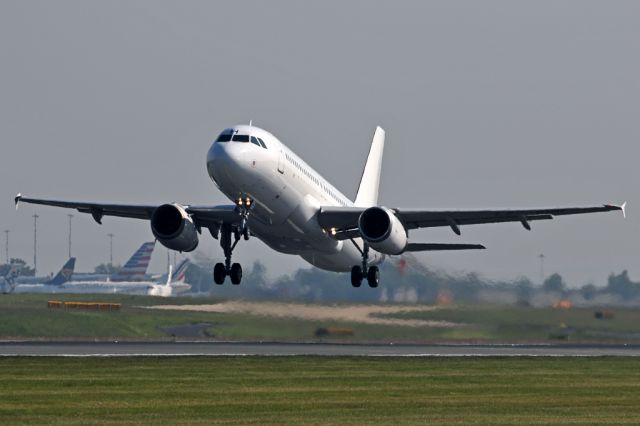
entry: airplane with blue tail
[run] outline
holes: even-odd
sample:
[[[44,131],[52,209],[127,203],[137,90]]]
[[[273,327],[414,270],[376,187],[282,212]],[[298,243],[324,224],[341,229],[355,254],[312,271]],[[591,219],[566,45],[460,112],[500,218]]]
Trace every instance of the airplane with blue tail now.
[[[76,261],[76,257],[70,257],[65,263],[57,274],[51,278],[47,277],[19,277],[15,280],[15,284],[12,290],[19,293],[42,292],[51,292],[53,289],[60,288],[71,279],[74,271]]]

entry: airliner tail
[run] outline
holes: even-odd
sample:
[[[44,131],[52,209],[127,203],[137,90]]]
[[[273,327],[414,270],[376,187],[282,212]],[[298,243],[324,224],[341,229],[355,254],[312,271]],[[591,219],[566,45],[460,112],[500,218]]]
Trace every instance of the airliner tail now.
[[[60,286],[69,281],[74,271],[76,258],[72,256],[63,266],[61,270],[57,273],[58,274],[45,284],[51,285]]]
[[[114,282],[121,281],[132,281],[145,279],[148,266],[155,247],[155,241],[144,243],[132,256],[126,263],[121,270],[112,274],[109,280]]]
[[[365,165],[356,197],[354,203],[356,207],[367,207],[376,206],[378,199],[379,183],[380,179],[385,137],[385,132],[382,128],[378,126],[374,134],[367,160]]]

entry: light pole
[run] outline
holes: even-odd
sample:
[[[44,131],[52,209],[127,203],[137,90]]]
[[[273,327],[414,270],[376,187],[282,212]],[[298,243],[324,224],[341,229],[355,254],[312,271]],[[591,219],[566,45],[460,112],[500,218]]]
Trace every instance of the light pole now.
[[[38,213],[32,216],[34,220],[34,252],[33,256],[34,270],[34,276],[37,276],[37,220],[39,217]]]
[[[4,230],[5,236],[5,249],[6,259],[6,263],[9,264],[9,234],[10,230]]]
[[[68,257],[71,258],[72,235],[72,218],[74,217],[73,214],[68,214],[69,222],[69,226],[68,245]]]
[[[540,258],[540,280],[541,284],[544,284],[544,276],[545,278],[544,271],[544,258],[545,258],[544,254],[541,253],[538,257]]]
[[[112,266],[113,264],[113,240],[114,234],[112,233],[107,234],[107,235],[110,239],[110,261],[109,265]]]

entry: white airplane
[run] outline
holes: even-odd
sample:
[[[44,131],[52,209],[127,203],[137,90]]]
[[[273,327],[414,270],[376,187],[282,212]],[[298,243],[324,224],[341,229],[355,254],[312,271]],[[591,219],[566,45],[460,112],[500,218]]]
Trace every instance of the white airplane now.
[[[416,228],[433,227],[449,227],[460,236],[462,226],[500,222],[519,222],[529,231],[531,221],[552,219],[556,216],[620,210],[624,213],[625,205],[603,205],[592,207],[506,210],[481,210],[465,211],[391,208],[377,204],[385,133],[380,126],[376,129],[357,193],[353,202],[349,199],[269,132],[251,125],[239,125],[224,130],[210,147],[206,159],[207,172],[214,183],[234,204],[201,206],[174,203],[155,205],[135,205],[83,202],[30,198],[18,194],[15,199],[16,207],[21,202],[77,209],[80,213],[90,213],[99,224],[105,215],[149,220],[153,234],[166,248],[188,253],[196,248],[203,229],[207,229],[214,238],[219,239],[226,262],[216,264],[213,273],[214,282],[221,285],[228,275],[234,285],[240,284],[242,276],[241,264],[231,262],[233,251],[242,237],[246,240],[253,234],[277,252],[298,255],[316,267],[332,271],[351,271],[351,284],[358,288],[365,277],[372,288],[379,284],[379,265],[387,255],[397,255],[407,252],[441,250],[484,249],[480,244],[442,244],[410,242],[409,231]]]
[[[75,257],[70,257],[65,263],[56,275],[52,277],[30,277],[20,276],[15,281],[16,286],[15,289],[17,293],[42,292],[46,292],[48,288],[58,287],[69,281],[74,271],[76,259]]]
[[[95,281],[90,280],[84,281],[68,281],[50,292],[59,293],[103,294],[118,294],[145,295],[167,297],[181,294],[187,292],[192,287],[188,284],[184,283],[186,269],[188,268],[190,261],[186,259],[175,269],[175,273],[172,272],[173,268],[171,266],[164,282],[153,281],[149,280],[145,281],[103,281],[99,280]]]

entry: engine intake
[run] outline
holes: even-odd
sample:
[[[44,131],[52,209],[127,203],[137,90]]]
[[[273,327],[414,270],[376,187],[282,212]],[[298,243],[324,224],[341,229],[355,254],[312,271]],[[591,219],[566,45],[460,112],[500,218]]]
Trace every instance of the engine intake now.
[[[389,209],[382,207],[371,207],[362,212],[358,221],[358,225],[361,236],[368,243],[371,248],[384,254],[395,255],[403,253],[406,248],[408,241],[406,229],[394,213]]]
[[[198,233],[192,219],[186,211],[184,207],[178,204],[165,204],[156,208],[151,217],[151,228],[154,235],[161,244],[170,249],[183,252],[189,252],[195,250],[198,244]]]

